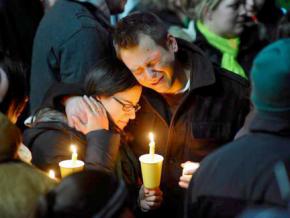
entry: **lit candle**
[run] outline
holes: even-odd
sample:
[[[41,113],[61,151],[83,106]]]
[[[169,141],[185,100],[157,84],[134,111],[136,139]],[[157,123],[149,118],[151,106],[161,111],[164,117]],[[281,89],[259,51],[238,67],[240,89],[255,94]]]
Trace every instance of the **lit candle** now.
[[[71,145],[72,157],[71,159],[74,164],[77,160],[77,149],[75,145]]]
[[[55,176],[55,174],[54,170],[49,170],[49,174],[48,174],[51,179],[56,179]]]
[[[150,144],[149,142],[149,146],[150,150],[149,148],[149,154],[154,155],[155,151],[155,145],[154,136],[152,132],[149,133]]]

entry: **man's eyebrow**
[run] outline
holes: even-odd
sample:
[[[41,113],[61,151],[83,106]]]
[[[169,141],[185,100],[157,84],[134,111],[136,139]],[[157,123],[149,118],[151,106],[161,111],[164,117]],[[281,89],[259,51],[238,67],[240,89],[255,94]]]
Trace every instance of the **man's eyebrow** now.
[[[146,59],[146,63],[149,63],[156,60],[157,59],[159,59],[160,55],[159,53],[157,53],[153,54],[152,56],[150,56]]]

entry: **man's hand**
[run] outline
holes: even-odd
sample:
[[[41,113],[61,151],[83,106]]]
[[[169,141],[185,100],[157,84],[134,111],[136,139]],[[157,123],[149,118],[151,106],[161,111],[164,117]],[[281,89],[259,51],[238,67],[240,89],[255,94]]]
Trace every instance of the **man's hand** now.
[[[87,96],[84,96],[82,101],[80,103],[85,113],[87,118],[87,121],[84,125],[82,122],[78,117],[74,116],[72,116],[72,120],[73,124],[76,129],[84,134],[86,134],[92,131],[97,130],[103,129],[108,130],[109,128],[109,122],[107,117],[107,113],[104,107],[101,103],[96,101],[93,97],[88,98]]]
[[[84,124],[88,122],[87,121],[88,119],[84,110],[82,107],[83,103],[83,98],[80,96],[74,96],[66,99],[64,103],[65,107],[65,110],[68,121],[68,125],[73,128],[74,128],[74,122],[72,117],[76,117],[80,122]]]
[[[199,163],[196,163],[188,161],[186,162],[181,164],[181,166],[183,169],[182,176],[180,177],[179,186],[186,189],[189,187],[189,184],[192,178],[193,173],[198,169],[199,165]]]
[[[146,212],[150,210],[155,209],[160,207],[163,200],[163,195],[162,191],[158,188],[153,190],[151,189],[146,189],[142,184],[142,186],[139,191],[139,201],[140,207],[143,212]]]

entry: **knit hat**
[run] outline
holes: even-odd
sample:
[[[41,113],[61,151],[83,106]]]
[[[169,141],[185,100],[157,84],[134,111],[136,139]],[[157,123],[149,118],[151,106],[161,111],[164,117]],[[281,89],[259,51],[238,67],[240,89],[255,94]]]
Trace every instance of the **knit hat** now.
[[[5,161],[11,160],[15,158],[18,147],[20,145],[21,141],[21,134],[19,129],[12,123],[10,121],[4,114],[0,113],[0,162]]]
[[[251,98],[254,105],[257,111],[263,112],[267,112],[285,114],[290,114],[290,39],[282,39],[268,46],[259,53],[256,58],[253,65],[251,74],[252,84],[252,93]]]

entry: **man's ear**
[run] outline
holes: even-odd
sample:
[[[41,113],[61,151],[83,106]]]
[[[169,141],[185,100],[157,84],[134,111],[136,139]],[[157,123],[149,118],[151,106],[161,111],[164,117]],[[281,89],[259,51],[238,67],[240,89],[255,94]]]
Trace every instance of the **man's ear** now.
[[[178,51],[178,45],[175,37],[169,34],[167,36],[167,45],[168,49],[174,52],[174,53]]]
[[[206,6],[202,13],[202,19],[203,21],[208,20],[212,20],[212,10],[211,10],[207,7]]]

